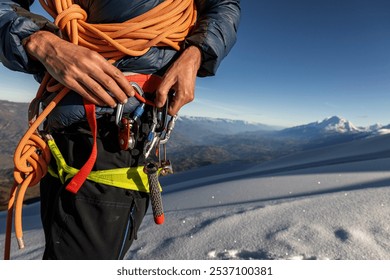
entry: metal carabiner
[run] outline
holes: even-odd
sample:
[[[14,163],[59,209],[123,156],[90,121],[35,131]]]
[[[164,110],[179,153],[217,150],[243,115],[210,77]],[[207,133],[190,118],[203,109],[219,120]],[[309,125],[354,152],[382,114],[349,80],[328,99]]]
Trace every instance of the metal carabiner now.
[[[156,145],[159,140],[159,136],[160,136],[158,132],[156,132],[157,122],[158,121],[157,116],[157,109],[155,106],[153,109],[153,119],[152,124],[145,143],[144,147],[144,151],[143,152],[146,160],[148,158],[151,152]]]
[[[117,106],[116,110],[115,123],[118,127],[122,127],[122,123],[121,122],[123,114],[124,108],[124,104],[120,103],[118,103]]]
[[[125,104],[119,103],[118,102],[116,110],[115,123],[118,127],[122,127],[121,119],[122,120]],[[143,109],[145,105],[143,102],[139,107],[138,106],[134,112],[134,120],[138,119],[142,114],[143,113]],[[130,82],[130,85],[136,90],[139,95],[143,97],[145,95],[143,89],[135,82]]]
[[[170,138],[172,132],[175,126],[177,118],[178,118],[178,114],[177,114],[173,116],[172,115],[164,131],[165,133],[163,137],[161,137],[160,141],[160,145],[161,144],[165,145],[168,141]]]

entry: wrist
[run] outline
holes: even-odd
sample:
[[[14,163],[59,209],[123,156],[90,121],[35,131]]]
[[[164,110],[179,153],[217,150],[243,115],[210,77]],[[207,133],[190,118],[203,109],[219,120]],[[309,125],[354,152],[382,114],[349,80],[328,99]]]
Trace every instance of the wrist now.
[[[192,61],[192,63],[196,69],[197,70],[199,69],[202,61],[202,55],[201,51],[197,46],[191,45],[185,49],[186,54]]]
[[[49,51],[52,47],[54,41],[58,39],[61,40],[59,37],[52,33],[47,31],[37,31],[28,37],[22,40],[22,44],[24,48],[27,53],[32,59],[39,60],[41,61],[44,57],[46,57]]]

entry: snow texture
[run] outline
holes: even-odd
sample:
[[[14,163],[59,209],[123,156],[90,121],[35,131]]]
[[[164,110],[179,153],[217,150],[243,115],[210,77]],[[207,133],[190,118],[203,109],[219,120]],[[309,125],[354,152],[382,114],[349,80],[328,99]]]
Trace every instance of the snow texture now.
[[[125,258],[132,259],[193,259],[197,260],[216,259],[274,259],[381,260],[390,259],[390,134],[293,155],[261,165],[249,166],[232,164],[211,166],[162,178],[164,189],[163,196],[166,220],[165,225],[155,225],[149,212],[138,234],[139,239],[135,242]],[[13,238],[11,259],[40,259],[43,251],[44,239],[39,218],[39,203],[24,207],[24,232],[26,248],[19,251]],[[5,213],[0,213],[0,250],[4,249],[4,237]]]

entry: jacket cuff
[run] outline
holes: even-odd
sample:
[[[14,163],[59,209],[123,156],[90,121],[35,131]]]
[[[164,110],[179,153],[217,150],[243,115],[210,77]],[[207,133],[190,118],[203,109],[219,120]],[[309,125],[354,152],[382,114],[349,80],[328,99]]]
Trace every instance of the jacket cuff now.
[[[198,77],[214,76],[221,62],[228,52],[231,46],[227,46],[225,45],[227,38],[220,38],[214,34],[221,34],[220,30],[218,30],[218,27],[209,22],[201,22],[193,34],[186,38],[185,43],[185,48],[192,45],[198,47],[201,51],[202,56],[202,60],[201,65],[198,72]],[[226,36],[231,36],[235,41],[235,37],[230,34]]]
[[[15,19],[9,29],[10,42],[12,49],[12,54],[9,55],[10,63],[9,68],[19,71],[36,74],[44,71],[43,65],[38,61],[31,58],[24,49],[23,43],[33,34],[38,31],[43,30],[51,32],[61,37],[61,32],[57,26],[44,17],[36,14],[34,14],[19,6],[13,4],[12,8],[16,15]]]

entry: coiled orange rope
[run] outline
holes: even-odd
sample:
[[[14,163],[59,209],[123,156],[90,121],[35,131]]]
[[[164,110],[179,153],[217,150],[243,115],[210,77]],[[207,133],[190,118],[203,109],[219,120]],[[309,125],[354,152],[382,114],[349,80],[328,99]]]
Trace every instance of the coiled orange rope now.
[[[144,54],[153,46],[169,46],[177,50],[180,50],[180,45],[188,34],[196,19],[196,10],[194,6],[193,0],[166,0],[148,12],[131,19],[122,23],[98,24],[91,24],[86,22],[87,18],[87,14],[78,4],[73,4],[71,0],[63,1],[58,1],[40,0],[41,4],[50,15],[55,19],[55,23],[68,37],[71,42],[99,52],[102,56],[109,60],[117,60],[125,55],[136,56],[140,56]]]
[[[144,54],[153,46],[168,46],[178,50],[195,23],[197,15],[194,0],[167,0],[145,13],[122,23],[104,24],[91,24],[87,22],[87,12],[71,0],[39,0],[44,9],[55,19],[55,23],[72,43],[84,46],[99,53],[109,61],[113,62],[125,56],[140,56]],[[10,253],[12,222],[12,218],[15,208],[15,233],[19,248],[24,248],[22,225],[22,210],[24,195],[28,187],[38,184],[42,177],[46,174],[48,165],[50,161],[50,150],[39,134],[38,128],[53,109],[70,90],[57,82],[47,72],[35,97],[39,100],[45,92],[58,94],[34,120],[29,120],[30,127],[20,141],[15,151],[14,158],[14,184],[11,191],[8,207],[4,259],[10,259]]]

